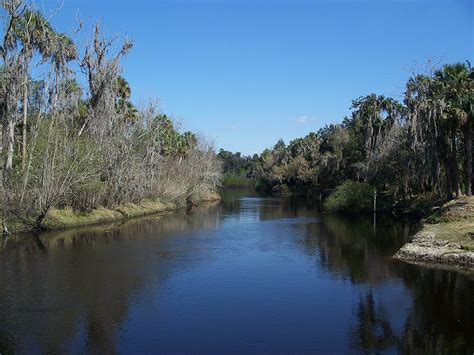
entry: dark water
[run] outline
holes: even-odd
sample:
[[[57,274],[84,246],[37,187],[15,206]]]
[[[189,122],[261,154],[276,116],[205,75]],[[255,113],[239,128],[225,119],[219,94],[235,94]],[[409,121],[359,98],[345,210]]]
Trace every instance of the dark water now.
[[[0,353],[157,353],[314,353],[389,352],[470,354],[474,353],[474,275],[415,266],[391,260],[390,256],[408,239],[410,226],[380,217],[374,230],[372,218],[347,218],[320,215],[306,203],[282,199],[246,197],[234,191],[225,193],[223,203],[196,209],[192,212],[132,220],[125,223],[25,238],[8,240],[0,254]]]

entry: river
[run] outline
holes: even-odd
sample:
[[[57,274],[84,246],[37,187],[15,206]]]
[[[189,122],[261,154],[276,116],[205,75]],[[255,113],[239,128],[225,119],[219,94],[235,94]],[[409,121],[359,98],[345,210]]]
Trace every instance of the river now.
[[[366,352],[474,353],[474,273],[450,271],[403,263],[390,258],[409,237],[414,226],[379,216],[375,225],[371,217],[341,217],[321,214],[308,202],[294,199],[258,197],[247,191],[230,190],[223,192],[223,202],[199,207],[188,213],[181,211],[169,215],[138,218],[121,223],[8,239],[0,252],[0,353],[221,353],[333,353]]]

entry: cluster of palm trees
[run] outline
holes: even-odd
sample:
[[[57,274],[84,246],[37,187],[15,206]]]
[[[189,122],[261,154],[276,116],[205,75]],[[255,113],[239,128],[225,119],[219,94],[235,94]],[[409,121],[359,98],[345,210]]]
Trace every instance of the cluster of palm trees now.
[[[418,170],[420,178],[425,178],[427,184],[439,193],[449,196],[464,194],[471,195],[473,182],[472,171],[472,126],[474,122],[474,70],[469,63],[446,64],[431,75],[418,75],[410,79],[407,85],[406,102],[408,112],[407,119],[411,128],[412,138],[410,142],[413,150],[417,154]]]

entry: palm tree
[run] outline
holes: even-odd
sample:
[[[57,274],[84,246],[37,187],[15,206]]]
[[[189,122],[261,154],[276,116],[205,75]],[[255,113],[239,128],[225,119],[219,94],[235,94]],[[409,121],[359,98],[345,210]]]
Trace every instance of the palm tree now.
[[[412,152],[408,164],[414,167],[412,178],[419,182],[423,180],[427,181],[436,192],[441,196],[446,195],[446,197],[451,198],[454,184],[452,180],[451,168],[452,160],[449,156],[449,146],[447,142],[449,130],[440,113],[444,111],[444,102],[435,95],[436,91],[436,80],[431,76],[419,74],[409,79],[406,86],[405,97],[405,104],[408,110],[408,120],[409,126],[408,137],[408,143]]]
[[[400,117],[404,110],[403,105],[391,98],[388,98],[382,95],[371,94],[353,101],[352,108],[355,109],[353,116],[355,120],[359,124],[364,136],[364,140],[366,141],[366,148],[373,151],[379,142],[378,142]]]
[[[472,73],[472,68],[465,64],[461,63],[444,65],[442,69],[435,72],[434,76],[438,84],[439,93],[446,102],[446,118],[450,121],[451,131],[452,148],[455,162],[453,162],[455,178],[455,181],[459,181],[457,165],[456,135],[458,129],[462,129],[466,156],[466,193],[469,197],[472,193],[472,165],[473,161],[472,152],[472,126],[474,118],[472,114],[474,103],[474,83],[471,77]]]
[[[137,109],[133,103],[128,100],[124,101],[121,105],[124,111],[124,117],[126,122],[132,124],[137,122],[139,118],[139,113]]]
[[[25,10],[20,17],[18,17],[14,23],[14,30],[15,40],[22,42],[22,49],[21,53],[23,58],[24,71],[23,92],[23,119],[22,142],[22,168],[25,168],[26,154],[26,139],[28,108],[28,91],[29,85],[28,74],[31,61],[35,52],[39,51],[41,55],[44,55],[47,47],[47,39],[53,32],[53,30],[48,22],[41,13],[37,11]]]
[[[405,108],[402,104],[391,98],[381,95],[371,94],[352,101],[353,119],[359,139],[365,143],[365,157],[362,163],[356,164],[365,176],[365,180],[369,179],[369,172],[372,171],[374,176],[377,171],[377,162],[380,154],[379,149],[383,144],[397,121],[404,117]],[[372,165],[374,169],[370,169]]]
[[[52,62],[57,73],[58,73],[65,67],[67,63],[78,58],[77,49],[72,39],[63,33],[56,33],[52,32],[48,43],[49,47],[47,49],[46,54]]]
[[[116,82],[116,93],[117,97],[124,100],[128,100],[130,98],[131,94],[131,88],[127,80],[121,76],[118,76]]]
[[[60,75],[66,67],[67,63],[78,58],[76,46],[72,39],[63,33],[57,33],[53,31],[47,32],[47,39],[43,51],[43,57],[47,60],[51,61],[54,69],[55,79],[55,96],[53,106],[53,108],[58,100],[59,92],[59,81]]]
[[[115,95],[116,93],[116,107],[117,111],[121,111],[124,115],[124,117],[127,123],[134,123],[138,120],[139,114],[137,109],[130,100],[131,94],[131,88],[127,80],[121,76],[118,76],[116,80]]]

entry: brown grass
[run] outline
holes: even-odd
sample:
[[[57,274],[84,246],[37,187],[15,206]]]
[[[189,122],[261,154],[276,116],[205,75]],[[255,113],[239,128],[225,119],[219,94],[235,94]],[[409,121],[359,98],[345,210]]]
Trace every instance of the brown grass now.
[[[474,251],[474,196],[469,197],[463,197],[452,200],[446,203],[433,215],[428,218],[428,223],[424,224],[423,231],[429,233],[441,240],[445,240],[460,244],[465,249]]]

